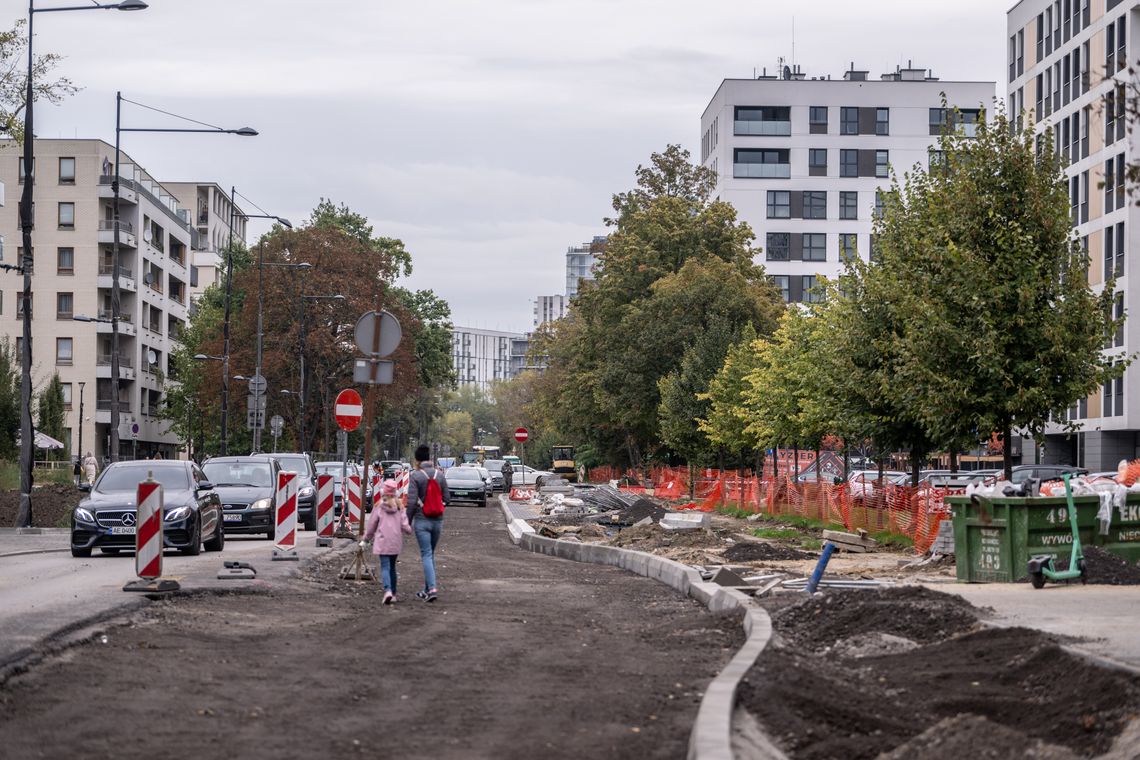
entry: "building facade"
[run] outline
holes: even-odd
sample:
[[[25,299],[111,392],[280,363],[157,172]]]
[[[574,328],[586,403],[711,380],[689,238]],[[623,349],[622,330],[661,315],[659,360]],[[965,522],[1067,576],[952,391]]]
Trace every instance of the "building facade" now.
[[[600,255],[604,251],[607,240],[607,236],[595,236],[591,242],[575,246],[568,247],[566,255],[566,291],[565,296],[568,303],[578,292],[579,284],[582,280],[593,280]]]
[[[1130,288],[1130,277],[1140,265],[1136,234],[1137,210],[1125,188],[1125,169],[1136,158],[1135,137],[1128,128],[1123,85],[1129,81],[1128,66],[1140,55],[1134,26],[1140,15],[1140,2],[1113,0],[1023,0],[1007,12],[1008,60],[1006,97],[1010,113],[1032,121],[1040,137],[1049,129],[1069,184],[1073,226],[1089,255],[1089,283],[1099,293],[1113,277],[1116,316],[1140,314],[1140,290]],[[1068,420],[1080,426],[1080,433],[1065,433],[1058,424],[1048,431],[1042,457],[1048,463],[1072,463],[1094,471],[1115,470],[1119,460],[1140,457],[1140,389],[1134,368],[1069,409]],[[1140,332],[1131,319],[1106,343],[1107,356],[1121,360],[1140,350]]]
[[[197,300],[208,287],[215,284],[220,285],[223,272],[223,255],[231,237],[231,218],[233,239],[237,242],[245,242],[247,219],[240,208],[231,203],[230,195],[216,183],[172,182],[164,185],[192,215],[190,277],[190,295],[192,300]]]
[[[111,380],[111,301],[114,230],[112,211],[113,146],[99,140],[36,140],[32,284],[33,386],[38,392],[58,371],[64,390],[69,451],[91,451],[101,458],[109,455]],[[177,379],[168,357],[188,318],[191,238],[189,215],[161,184],[124,154],[120,162],[120,384],[120,452],[123,457],[178,454],[180,443],[160,416],[166,384]],[[15,347],[22,339],[22,312],[17,295],[22,285],[20,274],[0,273],[0,333]],[[14,188],[24,182],[20,150],[10,140],[0,154],[0,180]],[[20,240],[17,204],[0,209],[0,233],[9,241]],[[89,317],[105,321],[79,322],[74,317]],[[10,244],[8,249],[19,258],[23,251]]]
[[[968,134],[981,109],[989,107],[995,96],[995,83],[942,81],[929,76],[927,70],[907,67],[871,80],[866,71],[848,70],[841,79],[813,77],[786,67],[780,76],[723,80],[701,118],[701,163],[718,174],[714,196],[735,206],[740,220],[749,223],[762,250],[760,260],[789,303],[812,300],[817,277],[838,275],[846,257],[859,256],[866,260],[873,256],[872,225],[879,189],[889,186],[891,171],[901,174],[915,164],[927,167],[948,114],[941,101],[958,108]]]
[[[534,311],[533,327],[537,329],[548,323],[566,317],[569,299],[561,294],[547,296],[539,296],[534,303]]]
[[[465,327],[453,326],[453,363],[458,385],[475,385],[484,390],[488,389],[493,382],[509,380],[513,377],[512,364],[513,342],[524,338],[524,334]]]

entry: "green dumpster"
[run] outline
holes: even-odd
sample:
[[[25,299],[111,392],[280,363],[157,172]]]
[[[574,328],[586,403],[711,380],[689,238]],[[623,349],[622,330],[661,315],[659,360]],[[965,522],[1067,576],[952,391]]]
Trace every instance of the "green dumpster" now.
[[[1132,562],[1140,561],[1140,494],[1129,493],[1125,506],[1113,508],[1111,524],[1107,535],[1100,535],[1099,528],[1094,536],[1094,544],[1099,546]]]

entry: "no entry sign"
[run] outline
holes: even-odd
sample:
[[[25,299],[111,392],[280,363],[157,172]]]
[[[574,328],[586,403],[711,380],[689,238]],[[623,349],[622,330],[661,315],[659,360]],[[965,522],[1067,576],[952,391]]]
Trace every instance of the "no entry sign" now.
[[[523,427],[518,427],[514,433],[514,437],[517,442],[524,442],[528,440],[529,434],[527,429]]]
[[[357,429],[360,424],[363,412],[363,405],[362,400],[358,392],[352,389],[345,389],[338,394],[335,401],[335,418],[339,427],[344,430],[350,432]]]

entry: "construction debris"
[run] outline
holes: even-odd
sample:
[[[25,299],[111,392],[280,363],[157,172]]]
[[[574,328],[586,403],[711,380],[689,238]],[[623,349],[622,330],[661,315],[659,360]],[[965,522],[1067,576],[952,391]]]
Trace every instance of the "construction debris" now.
[[[708,513],[700,512],[680,512],[678,513],[667,513],[659,519],[661,527],[667,530],[693,530],[706,529],[710,527],[710,521]]]
[[[860,529],[857,534],[830,530],[823,530],[823,540],[832,542],[839,550],[862,553],[878,548],[878,542],[868,536],[865,530]]]

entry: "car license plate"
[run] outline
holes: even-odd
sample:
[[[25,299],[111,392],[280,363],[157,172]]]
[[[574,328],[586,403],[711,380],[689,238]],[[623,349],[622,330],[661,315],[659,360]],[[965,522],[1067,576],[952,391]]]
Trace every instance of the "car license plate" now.
[[[456,496],[464,496],[468,495],[469,492],[465,490],[459,490],[457,489],[453,491]]]
[[[114,526],[109,529],[111,535],[136,535],[136,526]]]
[[[243,520],[243,516],[240,514],[224,514],[224,522],[240,522]]]

